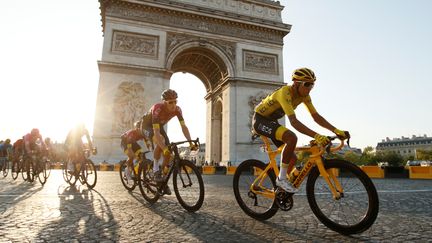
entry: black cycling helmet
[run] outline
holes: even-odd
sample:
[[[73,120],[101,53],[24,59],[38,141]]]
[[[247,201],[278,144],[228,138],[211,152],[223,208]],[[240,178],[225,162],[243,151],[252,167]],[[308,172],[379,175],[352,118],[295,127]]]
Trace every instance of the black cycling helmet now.
[[[170,89],[167,89],[163,91],[161,96],[162,100],[170,100],[177,99],[178,95],[177,94],[174,90]]]
[[[312,82],[316,81],[316,78],[314,73],[311,69],[307,68],[301,68],[294,70],[294,71],[292,75],[292,80],[295,81],[303,81]]]

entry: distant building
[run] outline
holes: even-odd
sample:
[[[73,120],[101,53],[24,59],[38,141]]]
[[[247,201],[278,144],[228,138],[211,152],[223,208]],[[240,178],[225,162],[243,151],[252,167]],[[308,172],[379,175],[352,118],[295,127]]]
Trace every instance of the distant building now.
[[[360,156],[362,153],[361,149],[353,147],[349,147],[348,145],[344,145],[341,150],[336,151],[337,154],[342,155],[346,154],[347,152],[351,152],[355,154]],[[338,146],[340,144],[335,143],[334,146]]]
[[[381,142],[377,144],[376,151],[392,151],[399,154],[403,157],[407,157],[412,156],[416,157],[416,150],[420,149],[423,150],[432,150],[432,137],[427,137],[426,134],[423,136],[418,136],[414,135],[410,138],[402,136],[401,138],[397,138],[389,139],[388,137]]]
[[[198,166],[201,166],[205,164],[205,149],[206,145],[207,144],[204,143],[200,144],[200,148],[198,152],[191,152],[189,148],[190,147],[179,147],[179,151],[181,158],[192,161],[192,162]]]

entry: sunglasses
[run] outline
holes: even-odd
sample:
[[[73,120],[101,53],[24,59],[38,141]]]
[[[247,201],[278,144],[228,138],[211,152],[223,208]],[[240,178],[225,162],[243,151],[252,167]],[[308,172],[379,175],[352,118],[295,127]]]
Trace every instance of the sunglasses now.
[[[299,81],[297,81],[295,82],[301,83],[304,87],[309,88],[313,88],[314,86],[314,82]]]
[[[171,105],[176,104],[177,104],[177,100],[172,100],[171,101],[167,101],[165,102]]]

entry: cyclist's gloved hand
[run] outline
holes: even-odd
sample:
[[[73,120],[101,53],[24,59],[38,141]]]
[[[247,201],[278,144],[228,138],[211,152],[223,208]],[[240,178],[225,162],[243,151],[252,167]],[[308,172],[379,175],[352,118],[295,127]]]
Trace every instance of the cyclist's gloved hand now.
[[[348,131],[338,130],[340,129],[335,128],[333,132],[340,138],[345,139],[349,139],[350,137],[350,135]]]
[[[190,145],[190,149],[191,151],[195,151],[198,150],[198,146],[195,144],[191,142],[188,144]]]
[[[168,147],[165,147],[163,150],[164,157],[165,156],[170,156],[171,154],[170,149],[169,151]]]
[[[330,143],[330,139],[326,136],[318,134],[317,133],[314,137],[314,138],[317,142],[320,145],[324,147],[325,146]]]

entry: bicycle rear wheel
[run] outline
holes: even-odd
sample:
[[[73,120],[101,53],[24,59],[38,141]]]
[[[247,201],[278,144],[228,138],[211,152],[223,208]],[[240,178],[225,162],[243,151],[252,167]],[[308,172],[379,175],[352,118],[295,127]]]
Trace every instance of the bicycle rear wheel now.
[[[158,187],[157,183],[153,180],[153,162],[150,160],[144,160],[141,164],[139,168],[138,179],[138,185],[140,189],[141,193],[145,200],[152,204],[156,202],[159,199],[160,195],[158,192]]]
[[[82,168],[81,172],[84,179],[86,185],[91,189],[95,187],[97,180],[97,174],[95,166],[93,162],[89,159],[87,159],[84,165],[84,168]]]
[[[202,177],[197,167],[191,162],[187,160],[180,160],[178,163],[176,168],[173,173],[173,185],[176,197],[183,208],[190,212],[194,212],[200,209],[203,203],[205,191]]]
[[[260,173],[265,169],[267,165],[261,161],[252,159],[249,159],[241,163],[237,168],[233,178],[233,188],[235,197],[241,209],[249,216],[258,220],[265,220],[270,218],[275,215],[278,210],[278,207],[274,198],[265,197],[264,195],[251,191],[251,186]],[[256,185],[257,190],[260,190],[270,192],[274,191],[276,187],[275,181],[276,177],[273,170],[269,170],[262,182],[261,186]]]
[[[335,159],[324,160],[325,169],[337,169],[331,171],[340,171],[335,173],[337,179],[340,183],[344,191],[342,197],[338,200],[334,199],[329,187],[325,180],[320,175],[317,167],[313,168],[308,177],[306,188],[308,201],[313,212],[320,221],[329,228],[335,231],[345,235],[360,233],[368,229],[373,224],[377,217],[379,209],[379,201],[377,192],[374,185],[368,176],[357,166],[347,161]]]
[[[132,191],[135,189],[136,185],[136,180],[130,179],[127,178],[125,174],[125,170],[127,169],[127,165],[126,160],[122,160],[121,162],[120,160],[120,166],[119,173],[120,179],[123,185],[128,191]]]

